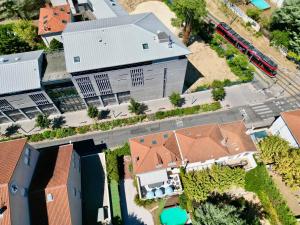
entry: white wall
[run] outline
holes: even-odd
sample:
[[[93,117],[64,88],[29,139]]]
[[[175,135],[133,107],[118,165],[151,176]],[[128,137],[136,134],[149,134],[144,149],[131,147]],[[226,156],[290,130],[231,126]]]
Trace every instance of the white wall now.
[[[81,171],[80,158],[78,154],[73,150],[72,157],[69,174],[67,187],[68,189],[69,203],[70,205],[72,225],[81,225],[82,223],[82,212],[81,191]]]
[[[27,143],[19,160],[10,182],[9,187],[13,184],[17,184],[18,190],[15,194],[9,193],[10,203],[11,220],[13,225],[30,225],[29,205],[28,198],[28,190],[34,171],[38,158],[39,152],[35,150],[31,146],[27,145]],[[24,161],[25,155],[25,150],[27,147],[31,149],[30,156],[29,165],[26,165]],[[24,196],[22,193],[24,189],[26,193]]]
[[[283,117],[279,117],[272,125],[269,130],[272,134],[273,135],[277,135],[286,140],[291,144],[291,146],[295,147],[299,147],[299,146],[294,138],[291,133],[286,124],[282,118]]]

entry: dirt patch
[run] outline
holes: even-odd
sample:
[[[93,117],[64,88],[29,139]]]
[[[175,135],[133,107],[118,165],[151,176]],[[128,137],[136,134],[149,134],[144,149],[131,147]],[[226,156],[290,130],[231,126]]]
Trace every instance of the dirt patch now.
[[[198,80],[190,87],[191,91],[200,85],[210,83],[214,80],[225,80],[223,79],[238,80],[237,76],[232,73],[225,59],[226,58],[220,58],[215,51],[211,49],[209,45],[202,42],[195,42],[189,46],[190,51],[191,49],[192,54],[188,56],[190,63],[196,68],[197,68],[202,75],[202,77],[199,76]]]
[[[280,53],[278,49],[275,48],[270,46],[270,43],[268,39],[263,36],[259,37],[255,37],[253,34],[254,32],[250,30],[241,25],[241,21],[237,18],[230,26],[238,33],[253,44],[256,47],[268,56],[277,62],[279,66],[279,68],[285,68],[289,70],[289,71],[296,72],[297,70],[295,64],[294,64],[288,60]],[[206,0],[207,6],[208,9],[210,13],[220,20],[225,22],[229,24],[236,16],[228,9],[222,5],[221,1],[217,0]],[[226,10],[226,13],[223,12]]]
[[[120,5],[121,4],[126,11],[130,13],[130,12],[134,11],[137,6],[138,5],[144,2],[151,1],[157,1],[155,0],[120,0],[118,1]],[[156,0],[158,1],[160,0]]]
[[[131,14],[135,14],[142,13],[151,12],[169,29],[175,34],[178,34],[179,31],[178,28],[172,26],[171,21],[171,19],[176,17],[175,13],[171,11],[165,3],[158,1],[147,1],[149,2],[144,2],[136,6],[135,10],[131,12]]]

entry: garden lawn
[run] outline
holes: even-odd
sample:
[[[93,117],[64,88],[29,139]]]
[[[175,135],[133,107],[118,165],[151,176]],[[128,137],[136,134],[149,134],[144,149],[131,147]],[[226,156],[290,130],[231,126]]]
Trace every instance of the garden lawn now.
[[[121,212],[120,201],[119,191],[118,186],[118,182],[114,180],[113,179],[110,183],[111,200],[112,208],[112,217],[114,218],[119,217],[117,218],[122,218]]]
[[[272,225],[276,225],[280,224],[285,225],[296,225],[297,223],[295,218],[292,213],[288,207],[281,194],[269,175],[265,166],[265,165],[260,163],[255,169],[253,169],[246,173],[245,184],[245,189],[248,191],[255,192],[258,196],[263,207],[267,214],[267,217]]]

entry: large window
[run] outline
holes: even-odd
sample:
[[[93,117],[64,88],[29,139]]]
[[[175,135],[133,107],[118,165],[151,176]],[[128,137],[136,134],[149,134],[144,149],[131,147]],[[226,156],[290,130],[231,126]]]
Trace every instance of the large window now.
[[[103,95],[111,94],[112,92],[111,85],[109,79],[108,74],[98,74],[94,76],[96,82],[99,90],[100,94]]]
[[[46,97],[45,97],[43,93],[37,93],[39,94],[35,94],[29,95],[31,99],[35,102],[36,105],[42,105],[49,104],[49,102]]]
[[[134,69],[130,70],[131,78],[132,85],[133,87],[142,86],[144,85],[144,78],[143,69],[141,68],[137,69]]]
[[[91,97],[96,96],[96,94],[93,87],[89,77],[80,77],[82,78],[77,78],[75,79],[80,89],[80,90],[84,97]]]

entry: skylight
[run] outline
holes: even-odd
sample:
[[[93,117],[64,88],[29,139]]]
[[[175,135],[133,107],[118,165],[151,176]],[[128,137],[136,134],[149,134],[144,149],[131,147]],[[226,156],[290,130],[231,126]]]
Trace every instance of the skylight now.
[[[80,57],[78,56],[77,56],[73,57],[74,64],[75,63],[80,63]]]
[[[149,49],[149,47],[148,43],[143,43],[145,44],[142,44],[144,50],[147,49]]]

